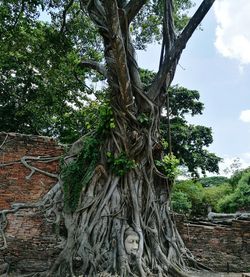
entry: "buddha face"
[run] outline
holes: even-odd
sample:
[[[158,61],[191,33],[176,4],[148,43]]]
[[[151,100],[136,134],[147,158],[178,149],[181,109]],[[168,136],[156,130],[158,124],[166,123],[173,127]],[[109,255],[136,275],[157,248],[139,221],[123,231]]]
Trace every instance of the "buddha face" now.
[[[125,247],[126,251],[129,255],[133,254],[136,255],[138,251],[139,247],[139,237],[137,233],[133,231],[130,231],[127,235],[126,239],[125,240]]]

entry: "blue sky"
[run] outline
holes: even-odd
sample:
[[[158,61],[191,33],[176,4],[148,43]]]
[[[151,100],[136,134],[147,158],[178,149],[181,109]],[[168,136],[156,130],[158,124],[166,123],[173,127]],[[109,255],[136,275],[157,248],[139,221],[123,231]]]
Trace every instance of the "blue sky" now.
[[[189,89],[195,89],[199,91],[201,97],[201,101],[205,104],[205,109],[203,115],[197,116],[191,120],[192,123],[205,125],[213,129],[214,142],[209,149],[225,160],[220,169],[226,168],[235,158],[239,157],[243,167],[250,166],[250,95],[249,91],[250,85],[250,33],[249,29],[250,23],[250,0],[217,0],[213,8],[202,22],[202,27],[203,31],[197,30],[189,42],[181,57],[173,84],[177,83]],[[158,65],[160,49],[158,45],[153,45],[148,48],[146,53],[138,52],[138,58],[139,66],[156,70]],[[196,0],[197,6],[202,0]]]

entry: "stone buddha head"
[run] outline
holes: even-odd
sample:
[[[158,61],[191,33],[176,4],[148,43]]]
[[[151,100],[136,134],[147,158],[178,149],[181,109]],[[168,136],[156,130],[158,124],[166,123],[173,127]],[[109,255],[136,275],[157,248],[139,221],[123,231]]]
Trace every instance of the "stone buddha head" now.
[[[124,243],[127,254],[132,255],[130,254],[136,255],[138,251],[139,247],[139,236],[133,229],[129,227],[125,232],[125,239]]]

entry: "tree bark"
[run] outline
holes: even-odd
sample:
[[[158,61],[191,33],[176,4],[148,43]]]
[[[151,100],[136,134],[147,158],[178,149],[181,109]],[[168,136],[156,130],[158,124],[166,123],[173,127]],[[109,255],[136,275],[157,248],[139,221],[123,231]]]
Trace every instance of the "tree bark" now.
[[[88,11],[90,17],[98,28],[104,43],[105,68],[93,62],[83,62],[80,66],[87,66],[107,76],[110,91],[109,99],[116,127],[109,130],[109,134],[101,144],[99,149],[101,158],[94,171],[90,180],[83,189],[76,210],[72,212],[64,212],[64,219],[67,230],[67,241],[63,250],[46,276],[74,276],[78,275],[89,276],[187,276],[186,272],[189,267],[197,266],[191,253],[186,249],[171,217],[169,203],[172,181],[157,169],[154,161],[162,158],[161,136],[159,131],[160,115],[165,99],[164,93],[172,81],[179,58],[188,40],[215,0],[204,0],[195,14],[179,37],[175,36],[172,14],[173,5],[172,0],[164,1],[164,31],[161,61],[159,70],[148,92],[144,91],[140,77],[129,32],[129,24],[147,1],[136,0],[126,1],[124,7],[120,1],[81,1],[82,7]],[[122,172],[111,166],[106,153],[112,153],[112,158],[117,159],[123,155],[127,160],[123,161],[126,165],[130,164],[130,168],[123,168]],[[129,234],[134,236],[138,242],[132,254],[126,245]],[[66,163],[70,164],[76,159],[77,153],[81,151],[81,144],[73,154],[66,158]],[[148,119],[147,125],[142,123],[137,119],[143,112]]]

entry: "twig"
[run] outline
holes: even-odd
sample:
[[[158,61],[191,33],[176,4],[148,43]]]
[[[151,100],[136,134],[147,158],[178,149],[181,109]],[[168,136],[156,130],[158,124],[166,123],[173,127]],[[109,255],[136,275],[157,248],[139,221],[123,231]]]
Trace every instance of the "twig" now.
[[[4,140],[0,146],[0,148],[1,150],[3,146],[7,140],[8,136],[8,134],[6,134],[6,136]]]

